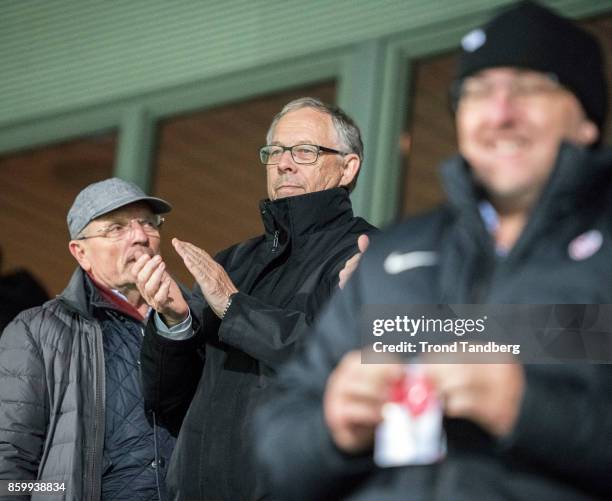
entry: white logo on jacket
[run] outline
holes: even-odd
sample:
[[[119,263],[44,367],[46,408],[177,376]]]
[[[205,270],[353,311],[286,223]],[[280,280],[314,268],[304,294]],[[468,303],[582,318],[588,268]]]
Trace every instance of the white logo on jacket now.
[[[396,274],[419,267],[430,266],[437,264],[438,260],[437,252],[429,251],[414,251],[410,252],[404,253],[393,252],[386,257],[383,266],[385,271],[389,274]]]
[[[603,234],[598,230],[590,230],[578,236],[572,240],[568,246],[568,253],[571,259],[578,261],[584,260],[595,254],[601,247],[603,243]]]

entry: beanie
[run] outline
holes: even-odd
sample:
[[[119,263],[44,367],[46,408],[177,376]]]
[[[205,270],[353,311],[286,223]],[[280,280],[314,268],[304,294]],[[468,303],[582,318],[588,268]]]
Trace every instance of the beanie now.
[[[605,123],[607,111],[607,86],[601,47],[596,38],[569,20],[544,7],[530,1],[523,1],[504,10],[490,20],[487,24],[468,33],[462,40],[462,51],[459,58],[456,74],[456,82],[481,70],[494,67],[516,67],[554,74],[560,83],[574,94],[582,105],[587,117],[597,125],[601,134]]]

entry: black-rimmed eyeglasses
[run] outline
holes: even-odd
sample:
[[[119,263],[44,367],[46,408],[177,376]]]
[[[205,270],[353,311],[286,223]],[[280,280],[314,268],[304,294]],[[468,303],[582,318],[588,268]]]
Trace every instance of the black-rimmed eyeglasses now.
[[[313,164],[318,160],[320,153],[326,153],[342,155],[348,155],[348,152],[344,152],[318,145],[308,144],[301,144],[292,146],[268,145],[262,146],[259,151],[261,163],[265,165],[273,165],[279,163],[284,152],[290,151],[293,161],[298,164]]]

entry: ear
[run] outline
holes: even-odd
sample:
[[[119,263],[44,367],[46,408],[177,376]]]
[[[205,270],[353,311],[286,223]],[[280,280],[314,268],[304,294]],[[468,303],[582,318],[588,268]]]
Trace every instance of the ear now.
[[[69,251],[77,261],[81,268],[89,272],[91,268],[91,264],[87,256],[85,245],[83,241],[75,240],[71,240],[69,243]]]
[[[594,143],[599,139],[600,133],[599,129],[595,123],[585,118],[581,123],[578,130],[578,137],[580,144],[586,145],[590,145]]]
[[[344,162],[342,168],[343,170],[342,177],[339,184],[341,186],[348,186],[353,180],[357,175],[360,168],[361,162],[358,155],[354,153],[350,153],[344,157]]]

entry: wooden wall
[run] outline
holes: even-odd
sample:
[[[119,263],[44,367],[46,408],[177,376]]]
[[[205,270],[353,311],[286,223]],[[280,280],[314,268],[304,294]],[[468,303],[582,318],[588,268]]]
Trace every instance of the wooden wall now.
[[[69,239],[66,221],[66,215],[75,197],[84,186],[111,176],[116,146],[116,133],[110,132],[99,136],[85,138],[8,156],[0,157],[0,226],[1,230],[0,245],[3,255],[1,272],[5,272],[19,268],[25,268],[33,273],[42,283],[52,296],[62,291],[76,265],[68,250]]]

